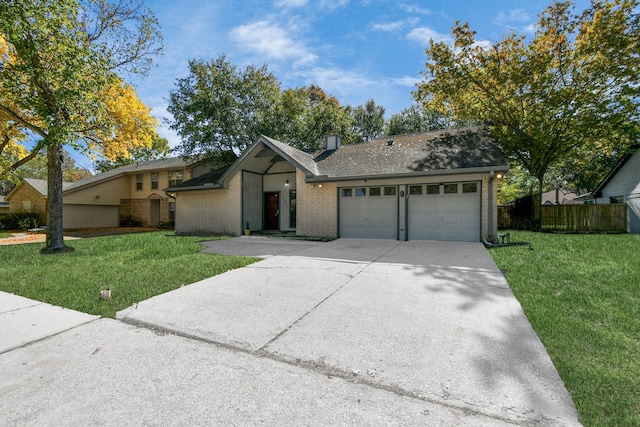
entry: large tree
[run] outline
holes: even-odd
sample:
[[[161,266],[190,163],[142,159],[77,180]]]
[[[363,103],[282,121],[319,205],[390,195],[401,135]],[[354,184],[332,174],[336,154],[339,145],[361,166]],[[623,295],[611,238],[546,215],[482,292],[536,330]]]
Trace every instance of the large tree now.
[[[155,132],[155,121],[150,118],[148,109],[138,100],[132,87],[126,84],[117,73],[146,73],[152,57],[160,51],[158,26],[152,12],[139,0],[122,0],[112,4],[102,0],[42,0],[22,1],[0,0],[0,33],[5,47],[0,58],[0,114],[4,143],[8,144],[26,137],[35,140],[31,154],[34,158],[43,147],[47,149],[48,173],[47,229],[45,253],[67,251],[63,238],[62,204],[63,146],[67,144],[90,151],[96,150],[107,157],[122,155],[139,145],[149,145]]]
[[[365,104],[354,108],[349,106],[345,107],[351,118],[351,131],[357,139],[357,142],[366,142],[378,137],[383,136],[386,125],[386,121],[384,117],[385,113],[385,107],[377,105],[373,99],[369,99]]]
[[[429,59],[426,76],[414,94],[416,100],[425,106],[461,118],[486,122],[505,153],[516,163],[521,165],[536,178],[542,192],[545,176],[550,167],[582,150],[606,152],[623,149],[638,137],[640,74],[640,43],[638,4],[637,0],[622,0],[606,1],[592,0],[590,7],[581,13],[575,13],[572,2],[554,2],[539,17],[535,34],[530,41],[514,32],[492,45],[476,42],[474,33],[468,25],[457,22],[452,31],[454,42],[452,46],[442,42],[431,41],[426,53]]]
[[[385,130],[385,135],[397,135],[419,133],[452,127],[453,121],[448,117],[437,111],[424,109],[421,105],[414,104],[409,107],[402,110],[402,111],[391,116]]]

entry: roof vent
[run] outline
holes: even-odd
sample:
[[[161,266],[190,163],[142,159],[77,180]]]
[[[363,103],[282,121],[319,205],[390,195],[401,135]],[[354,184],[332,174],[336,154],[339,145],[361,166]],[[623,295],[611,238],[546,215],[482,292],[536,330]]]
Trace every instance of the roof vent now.
[[[394,142],[394,140],[388,140],[387,142],[387,146],[392,146]]]
[[[333,133],[326,136],[326,150],[330,151],[332,150],[336,150],[340,147],[341,143],[341,137],[335,133]]]

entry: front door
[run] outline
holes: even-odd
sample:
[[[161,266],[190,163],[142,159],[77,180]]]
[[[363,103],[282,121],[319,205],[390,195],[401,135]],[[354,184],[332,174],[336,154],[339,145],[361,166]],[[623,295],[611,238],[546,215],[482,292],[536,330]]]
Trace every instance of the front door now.
[[[268,192],[264,194],[264,230],[279,230],[279,192]]]

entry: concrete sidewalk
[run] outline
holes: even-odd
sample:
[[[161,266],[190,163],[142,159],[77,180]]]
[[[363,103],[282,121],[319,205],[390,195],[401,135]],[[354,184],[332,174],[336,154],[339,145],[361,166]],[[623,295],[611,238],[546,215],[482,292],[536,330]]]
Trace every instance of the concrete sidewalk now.
[[[386,425],[487,426],[525,425],[580,426],[574,406],[547,354],[503,278],[481,244],[342,240],[332,242],[273,248],[271,252],[283,254],[147,300],[117,314],[120,320],[101,319],[0,292],[0,425],[337,425]],[[238,240],[233,250],[270,257],[268,247],[254,245],[251,239]]]

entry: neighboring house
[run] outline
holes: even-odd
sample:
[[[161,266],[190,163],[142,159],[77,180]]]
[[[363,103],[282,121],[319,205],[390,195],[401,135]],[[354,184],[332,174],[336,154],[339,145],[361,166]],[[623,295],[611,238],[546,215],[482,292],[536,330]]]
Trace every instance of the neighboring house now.
[[[542,205],[558,205],[575,204],[580,202],[574,200],[579,196],[576,192],[569,190],[560,189],[556,189],[548,192],[543,193],[542,198]]]
[[[579,197],[578,200],[584,203],[604,204],[615,203],[626,203],[628,207],[628,212],[627,231],[631,233],[640,233],[640,149],[636,148],[634,152],[626,154],[610,172],[598,186],[592,192]]]
[[[0,195],[0,214],[1,214],[9,212],[9,202],[5,200],[4,196]]]
[[[138,162],[78,180],[65,187],[63,194],[64,207],[63,214],[64,228],[107,227],[118,227],[121,218],[131,217],[141,222],[143,226],[156,226],[163,222],[171,221],[175,212],[175,201],[161,190],[169,186],[177,185],[191,178],[191,172],[182,158],[168,158],[156,160]]]
[[[166,189],[177,201],[176,232],[180,234],[209,233],[239,235],[246,226],[255,231],[293,232],[297,235],[327,238],[376,238],[406,240],[418,239],[464,241],[495,240],[497,232],[497,192],[495,176],[509,169],[508,162],[486,130],[482,126],[410,135],[384,137],[366,143],[341,146],[339,136],[329,135],[325,149],[315,153],[306,153],[265,136],[259,137],[231,166],[219,169]]]
[[[4,198],[9,202],[9,212],[33,212],[39,215],[39,225],[44,225],[46,220],[47,202],[47,197],[48,189],[46,180],[30,178],[23,178],[21,182]],[[63,183],[63,189],[70,184],[68,183]]]

